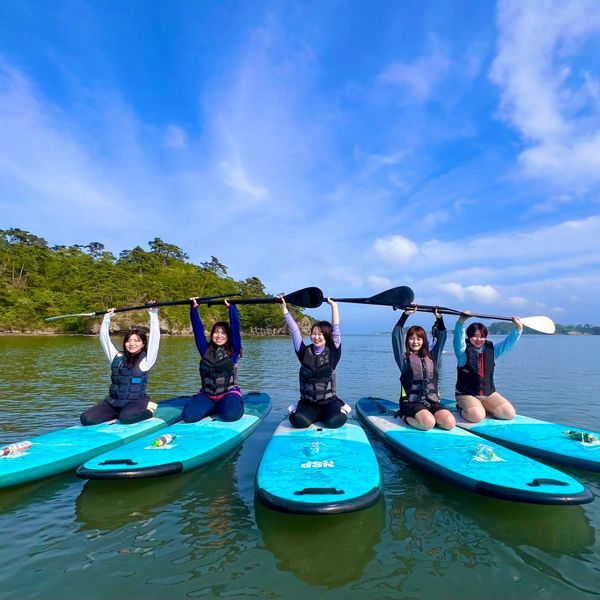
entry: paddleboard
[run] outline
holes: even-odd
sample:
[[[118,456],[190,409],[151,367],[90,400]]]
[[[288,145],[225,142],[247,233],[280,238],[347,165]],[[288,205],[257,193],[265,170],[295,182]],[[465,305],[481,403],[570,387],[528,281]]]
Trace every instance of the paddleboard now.
[[[137,423],[124,425],[113,420],[97,425],[88,426],[78,425],[30,438],[31,447],[20,453],[0,458],[0,488],[14,486],[50,476],[76,468],[86,461],[99,454],[151,433],[156,432],[180,420],[183,407],[188,399],[176,398],[159,404],[154,417]]]
[[[255,484],[257,498],[270,508],[285,512],[307,514],[329,514],[349,512],[366,508],[379,501],[382,486],[381,471],[374,452],[362,428],[355,424],[348,422],[338,429],[327,429],[316,423],[305,429],[294,429],[286,418],[276,429],[264,452],[257,471]]]
[[[360,399],[356,405],[357,414],[369,429],[378,435],[405,459],[433,475],[458,486],[479,494],[506,500],[543,504],[581,504],[593,501],[593,495],[584,485],[574,478],[555,469],[493,442],[485,441],[471,433],[458,427],[448,431],[436,427],[426,432],[407,426],[395,413],[399,404],[382,399],[370,397]]]
[[[132,443],[97,456],[88,461],[77,470],[77,476],[86,479],[125,479],[155,477],[179,473],[193,469],[212,461],[236,448],[252,433],[269,412],[271,408],[271,398],[266,394],[252,392],[244,396],[244,414],[241,419],[231,422],[225,422],[209,416],[195,423],[179,422],[160,431],[158,436],[152,435],[143,437]],[[161,446],[154,445],[157,437],[166,435],[172,436],[172,440]]]
[[[517,414],[513,420],[501,420],[488,417],[478,423],[471,423],[465,420],[457,412],[455,400],[443,399],[443,404],[453,412],[459,427],[472,433],[511,448],[521,453],[545,460],[553,461],[560,464],[596,472],[600,472],[600,432],[553,423]]]

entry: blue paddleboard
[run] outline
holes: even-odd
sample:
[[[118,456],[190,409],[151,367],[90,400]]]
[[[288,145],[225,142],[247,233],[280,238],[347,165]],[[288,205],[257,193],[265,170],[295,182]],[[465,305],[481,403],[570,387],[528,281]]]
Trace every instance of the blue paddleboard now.
[[[77,471],[78,476],[85,479],[126,479],[154,477],[178,473],[193,469],[212,461],[236,448],[250,435],[269,412],[271,408],[271,398],[266,394],[252,392],[244,396],[245,413],[240,420],[231,422],[225,422],[211,417],[207,417],[195,423],[180,422],[160,431],[159,436],[170,434],[174,437],[170,443],[160,446],[154,446],[157,435],[146,436],[130,444],[95,457],[83,464]]]
[[[337,429],[327,429],[316,423],[305,429],[294,429],[286,418],[277,428],[265,450],[257,471],[255,484],[257,497],[268,507],[285,512],[307,514],[331,514],[361,510],[374,504],[380,499],[382,483],[380,468],[373,450],[362,428],[356,424],[348,423]]]
[[[455,401],[444,399],[443,404],[453,412],[458,426],[477,435],[509,447],[523,454],[573,467],[591,471],[600,472],[600,432],[548,422],[520,415],[511,420],[501,420],[488,417],[478,423],[471,423],[465,420],[458,414]],[[572,439],[566,432],[580,432],[582,439]]]
[[[175,400],[159,404],[154,417],[137,423],[124,425],[114,421],[91,426],[77,425],[31,438],[32,446],[21,454],[0,458],[0,488],[26,483],[73,469],[95,456],[152,432],[156,432],[180,420],[183,404]]]
[[[567,474],[492,442],[485,441],[458,427],[448,431],[435,427],[428,431],[421,431],[407,425],[393,413],[398,409],[398,404],[378,398],[361,398],[356,406],[357,414],[369,429],[377,434],[406,460],[439,478],[479,494],[506,500],[544,504],[581,504],[593,501],[593,495],[582,483]]]

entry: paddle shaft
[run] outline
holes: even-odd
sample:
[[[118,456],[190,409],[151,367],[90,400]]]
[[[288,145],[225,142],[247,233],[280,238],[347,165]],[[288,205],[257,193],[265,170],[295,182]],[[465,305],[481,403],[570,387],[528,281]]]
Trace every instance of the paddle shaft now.
[[[190,298],[184,300],[170,301],[164,301],[152,303],[147,303],[142,305],[130,307],[121,307],[115,308],[114,313],[118,313],[166,306],[170,306],[190,304]],[[46,318],[45,320],[49,321],[72,317],[91,317],[103,315],[108,313],[108,310],[85,313],[79,313],[55,316]],[[240,292],[218,295],[206,297],[197,297],[197,303],[206,303],[210,300],[215,300],[221,298],[227,298],[240,295]]]
[[[429,312],[433,312],[437,309],[441,314],[445,314],[459,316],[464,312],[458,310],[445,307],[439,307],[427,305],[416,305],[416,310],[421,311]],[[473,317],[480,318],[495,320],[512,321],[513,317],[500,316],[486,315],[485,314],[469,313],[469,318]]]

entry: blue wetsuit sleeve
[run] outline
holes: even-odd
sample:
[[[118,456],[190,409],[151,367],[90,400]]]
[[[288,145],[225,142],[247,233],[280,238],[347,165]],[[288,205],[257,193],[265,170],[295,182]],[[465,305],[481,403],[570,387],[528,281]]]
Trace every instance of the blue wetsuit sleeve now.
[[[521,337],[521,332],[515,328],[514,328],[504,340],[497,345],[494,345],[494,358],[497,359],[505,354],[513,348]]]
[[[233,353],[231,358],[234,363],[237,363],[240,357],[242,345],[240,329],[240,316],[237,308],[235,304],[230,304],[229,309],[229,316],[232,339],[231,341]]]
[[[467,360],[465,335],[466,335],[464,323],[460,322],[457,320],[454,331],[453,342],[453,346],[456,358],[457,358],[457,365],[460,367],[465,365]]]
[[[190,306],[190,318],[193,330],[195,341],[199,353],[202,357],[208,348],[208,343],[206,339],[204,326],[199,315],[198,309],[193,306]]]

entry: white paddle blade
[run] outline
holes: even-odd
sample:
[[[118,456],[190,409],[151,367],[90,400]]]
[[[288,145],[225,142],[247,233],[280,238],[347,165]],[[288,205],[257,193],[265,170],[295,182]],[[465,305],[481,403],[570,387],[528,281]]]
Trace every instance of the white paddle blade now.
[[[549,318],[545,316],[532,316],[530,317],[524,317],[520,319],[521,323],[531,329],[547,334],[554,334],[556,329],[553,321]]]

